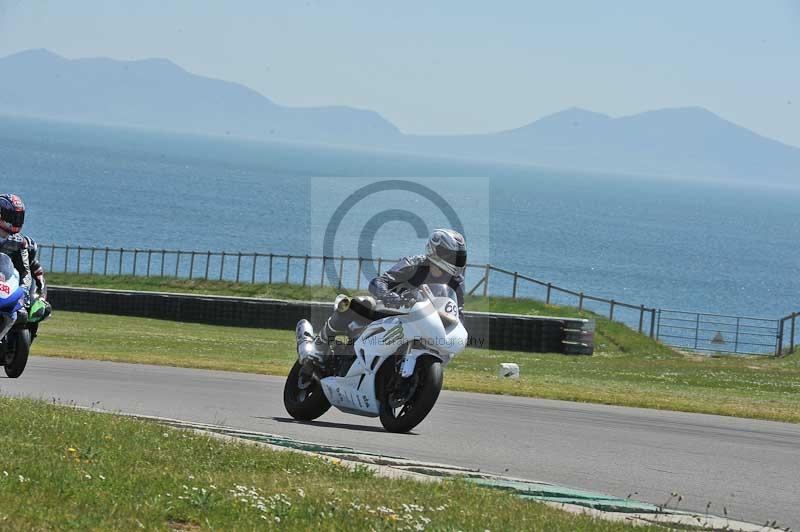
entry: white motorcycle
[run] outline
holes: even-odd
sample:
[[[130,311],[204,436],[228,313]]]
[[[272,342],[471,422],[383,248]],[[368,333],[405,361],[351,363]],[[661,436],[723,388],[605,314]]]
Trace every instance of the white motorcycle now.
[[[456,292],[446,284],[421,285],[416,299],[403,309],[372,308],[346,296],[339,296],[333,306],[341,312],[352,310],[361,318],[350,323],[350,336],[356,340],[345,344],[336,343],[333,353],[320,362],[314,356],[314,330],[305,318],[296,324],[298,359],[289,374],[284,389],[284,406],[293,418],[306,421],[318,418],[333,405],[343,412],[378,418],[386,430],[392,432],[408,432],[422,421],[432,409],[441,391],[444,366],[466,347],[468,334],[460,320]]]

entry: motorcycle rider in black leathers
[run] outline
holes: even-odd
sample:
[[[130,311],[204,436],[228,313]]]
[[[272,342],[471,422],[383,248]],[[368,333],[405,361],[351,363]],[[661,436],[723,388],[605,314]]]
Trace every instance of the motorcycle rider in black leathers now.
[[[448,229],[435,229],[431,235],[426,246],[426,254],[404,257],[388,270],[375,277],[370,283],[368,291],[387,308],[397,308],[410,305],[417,299],[416,289],[425,284],[448,284],[457,293],[459,313],[463,312],[464,296],[464,274],[467,259],[465,239],[459,232]],[[354,321],[363,321],[363,316],[358,316],[351,308],[344,311],[336,310],[323,326],[314,341],[316,359],[321,361],[329,354],[332,341],[339,335],[347,335],[349,324]],[[375,305],[375,301],[367,297],[359,297],[359,305],[371,310]]]
[[[20,276],[20,285],[25,291],[25,308],[29,305],[31,295],[30,291],[32,283],[31,269],[29,251],[26,239],[20,233],[24,223],[25,211],[24,203],[18,196],[11,194],[1,194],[0,199],[0,251],[8,255],[11,259]]]
[[[25,308],[19,312],[20,316],[17,320],[24,322],[29,318],[27,314],[31,304],[35,299],[40,298],[44,303],[44,307],[39,310],[38,320],[44,319],[50,315],[52,308],[46,300],[47,294],[47,287],[43,268],[39,260],[39,246],[32,238],[20,234],[25,219],[25,206],[20,197],[12,194],[1,194],[0,199],[0,252],[7,254],[11,259],[20,277],[20,286],[24,289],[25,293],[23,304]],[[36,337],[38,327],[37,323],[29,325],[32,335],[32,339]]]

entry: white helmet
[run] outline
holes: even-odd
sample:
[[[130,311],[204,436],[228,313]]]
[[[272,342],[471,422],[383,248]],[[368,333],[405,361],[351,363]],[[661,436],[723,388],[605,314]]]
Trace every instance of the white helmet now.
[[[463,275],[467,262],[467,256],[465,239],[459,232],[448,229],[435,229],[431,235],[426,246],[426,254],[431,263],[435,265],[451,275]]]

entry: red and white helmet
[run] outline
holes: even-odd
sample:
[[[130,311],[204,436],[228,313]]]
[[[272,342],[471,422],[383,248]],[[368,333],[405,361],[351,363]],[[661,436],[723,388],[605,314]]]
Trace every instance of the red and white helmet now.
[[[448,229],[436,229],[430,236],[426,246],[426,254],[431,263],[453,276],[459,275],[463,275],[467,262],[467,258],[466,243],[464,237],[459,232]]]
[[[12,194],[2,194],[0,197],[0,229],[9,234],[15,234],[20,232],[24,223],[25,213],[25,206],[22,200],[19,196]]]

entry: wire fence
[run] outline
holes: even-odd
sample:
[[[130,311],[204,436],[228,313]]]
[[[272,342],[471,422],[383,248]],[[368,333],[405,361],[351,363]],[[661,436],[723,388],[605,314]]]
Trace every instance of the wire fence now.
[[[40,246],[40,262],[52,272],[103,275],[125,275],[276,284],[277,283],[362,290],[366,288],[373,274],[394,263],[395,259],[356,257],[239,252],[96,247],[45,244]],[[571,306],[596,313],[625,324],[637,331],[676,347],[694,350],[747,354],[780,354],[796,345],[796,323],[799,312],[780,319],[753,318],[661,309],[604,298],[569,289],[489,264],[467,264],[467,280],[479,278],[467,292],[472,295],[508,297],[512,299],[538,299],[548,304]]]

